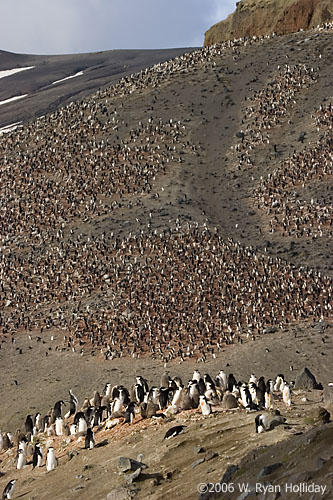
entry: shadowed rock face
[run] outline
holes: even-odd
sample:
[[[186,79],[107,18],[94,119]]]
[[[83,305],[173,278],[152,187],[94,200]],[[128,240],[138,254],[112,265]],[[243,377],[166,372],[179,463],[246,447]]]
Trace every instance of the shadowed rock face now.
[[[211,45],[230,39],[239,38],[248,36],[272,34],[274,32],[281,34],[293,32],[303,29],[308,29],[331,20],[333,15],[333,4],[332,0],[243,0],[237,4],[236,11],[225,20],[220,22],[211,27],[205,34],[204,46]]]

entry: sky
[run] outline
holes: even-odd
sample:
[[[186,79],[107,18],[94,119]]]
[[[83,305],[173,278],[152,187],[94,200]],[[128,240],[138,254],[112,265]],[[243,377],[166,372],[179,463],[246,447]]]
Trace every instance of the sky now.
[[[141,49],[203,46],[204,32],[211,26],[235,10],[236,1],[230,0],[0,0],[0,49],[18,53],[39,54],[55,54],[76,53],[115,49]]]

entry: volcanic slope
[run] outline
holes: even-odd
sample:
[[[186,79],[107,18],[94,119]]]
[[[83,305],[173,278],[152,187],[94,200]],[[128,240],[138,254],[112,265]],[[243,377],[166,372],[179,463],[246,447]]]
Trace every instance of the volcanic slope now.
[[[5,427],[22,424],[27,411],[46,410],[54,404],[54,395],[64,398],[71,381],[75,380],[80,401],[104,382],[129,384],[133,370],[147,370],[150,381],[155,382],[165,363],[187,377],[198,361],[205,362],[205,372],[233,366],[243,379],[254,370],[272,376],[291,367],[299,370],[306,363],[324,384],[329,383],[332,360],[331,328],[332,264],[330,259],[331,161],[328,150],[331,128],[332,27],[280,37],[233,42],[199,51],[122,80],[117,86],[104,90],[1,137],[1,307],[2,346],[0,356],[4,367],[1,380]],[[231,447],[225,449],[218,471],[210,471],[209,460],[206,471],[216,481],[237,438],[233,433]],[[307,414],[303,400],[298,400],[294,424],[303,427]],[[235,462],[249,450],[242,447],[249,431],[239,434]],[[53,476],[60,485],[69,470],[64,463]],[[168,461],[183,460],[187,441],[180,441],[181,454],[168,456]],[[25,493],[31,479],[25,468],[19,492]],[[83,453],[70,471],[77,472],[76,466],[92,465]],[[129,455],[133,437],[122,443],[121,452]],[[70,497],[83,497],[82,489],[73,484]],[[253,426],[252,417],[244,415],[243,426]],[[54,486],[52,475],[47,475],[47,491]],[[171,483],[169,494],[183,482],[179,473],[177,485]],[[317,405],[322,393],[311,396],[311,404]],[[275,441],[271,433],[264,436],[266,445]],[[164,434],[164,425],[154,442],[157,446]],[[193,426],[190,435],[200,429],[200,423]],[[193,473],[187,476],[187,484],[193,484]],[[143,434],[149,447],[149,429]],[[149,492],[163,499],[164,492]],[[221,427],[208,439],[216,439]],[[62,491],[57,497],[65,498],[68,492]],[[197,494],[188,490],[189,499]],[[301,163],[309,174],[298,168]],[[37,488],[45,488],[43,479]]]
[[[261,334],[264,327],[306,319],[327,319],[330,315],[329,299],[331,286],[329,253],[331,160],[330,155],[331,107],[322,108],[323,119],[317,117],[320,106],[329,104],[330,95],[331,29],[278,38],[235,42],[194,52],[124,79],[117,85],[29,124],[1,140],[2,174],[1,196],[4,202],[1,213],[2,239],[2,324],[4,333],[22,330],[61,328],[73,344],[83,338],[108,355],[155,353],[160,357],[184,357],[188,338],[193,346],[186,355],[202,358],[218,350],[218,345],[250,331]],[[275,191],[257,194],[265,177],[272,178],[276,169],[295,168],[287,157],[306,156],[305,148],[323,148],[312,175],[290,184],[286,193],[283,171],[274,187]],[[307,266],[315,263],[317,269],[295,270],[289,264]],[[296,232],[290,221],[294,217],[300,219],[299,210],[303,218]],[[267,222],[266,205],[273,214],[278,205],[278,214]],[[207,332],[212,335],[211,346],[204,345],[203,339]],[[193,283],[186,283],[181,273],[191,268],[188,278]],[[289,260],[272,261],[270,255]],[[202,224],[211,228],[209,233],[202,230]],[[310,203],[301,199],[312,194]],[[320,189],[320,199],[313,198]],[[305,112],[310,120],[304,123]],[[156,352],[156,337],[160,344]]]

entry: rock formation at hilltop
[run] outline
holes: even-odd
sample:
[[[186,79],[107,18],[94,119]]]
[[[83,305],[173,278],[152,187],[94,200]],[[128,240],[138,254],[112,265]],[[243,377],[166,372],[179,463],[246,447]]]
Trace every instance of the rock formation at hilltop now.
[[[227,19],[216,24],[209,29],[205,34],[204,46],[212,45],[226,40],[248,36],[270,34],[274,32],[281,34],[298,31],[300,29],[308,29],[329,21],[333,18],[333,0],[243,0],[238,2],[235,12],[227,17]]]

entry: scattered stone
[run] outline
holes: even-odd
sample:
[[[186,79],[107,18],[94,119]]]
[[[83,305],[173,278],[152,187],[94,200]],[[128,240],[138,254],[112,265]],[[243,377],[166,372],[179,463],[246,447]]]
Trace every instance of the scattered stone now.
[[[221,480],[221,484],[225,483],[229,483],[234,473],[238,471],[239,468],[238,465],[230,465],[226,470]]]
[[[113,490],[107,495],[106,500],[128,500],[130,497],[129,493],[127,489],[123,487],[118,487]]]
[[[200,458],[202,459],[199,459],[192,463],[192,467],[193,469],[200,464],[204,462],[205,462],[205,458]]]
[[[333,403],[333,385],[326,385],[324,389],[324,399],[325,403]]]
[[[323,457],[317,457],[316,462],[316,470],[320,470],[323,466],[324,465],[327,463],[327,460],[322,458]]]
[[[122,472],[126,472],[131,470],[134,471],[138,469],[143,469],[147,468],[147,465],[146,465],[141,462],[139,462],[130,458],[124,457],[119,457],[118,462],[118,469]]]
[[[320,407],[318,409],[318,418],[322,424],[326,424],[330,422],[330,413],[325,409],[326,408]]]
[[[209,461],[213,459],[214,458],[218,457],[220,455],[216,452],[214,452],[210,450],[211,451],[208,451],[205,457],[205,461]]]
[[[140,475],[142,471],[142,470],[140,467],[131,472],[124,475],[124,478],[127,484],[132,484]]]
[[[73,491],[78,491],[85,488],[84,487],[83,485],[80,485],[76,486],[76,487],[71,490]]]
[[[206,451],[205,448],[201,447],[196,447],[195,449],[196,453],[201,454],[199,453],[204,453]]]
[[[263,467],[263,469],[261,469],[258,475],[257,474],[258,479],[267,475],[269,475],[275,471],[280,467],[281,467],[282,463],[278,462],[278,463],[273,464]]]
[[[317,389],[318,385],[314,376],[306,367],[296,376],[295,385],[295,390],[301,389],[306,390]]]

